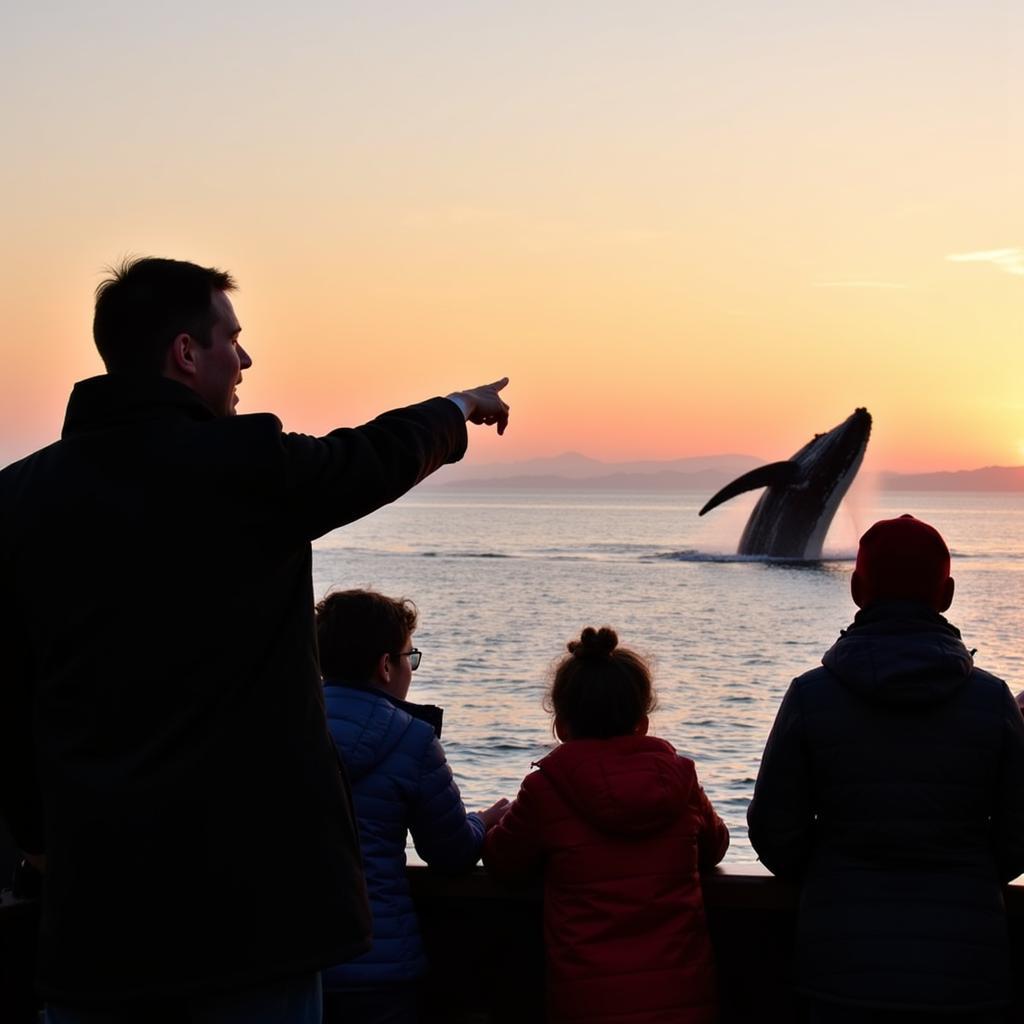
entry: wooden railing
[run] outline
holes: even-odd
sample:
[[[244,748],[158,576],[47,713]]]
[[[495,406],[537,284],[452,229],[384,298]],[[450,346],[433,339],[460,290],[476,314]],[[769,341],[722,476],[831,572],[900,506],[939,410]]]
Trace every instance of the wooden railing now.
[[[431,1024],[532,1024],[543,1021],[543,957],[540,887],[513,889],[493,884],[481,869],[458,879],[442,878],[419,866],[408,869],[431,961],[428,995]],[[775,878],[757,863],[720,867],[703,876],[705,903],[716,956],[723,1024],[802,1022],[805,1010],[791,988],[798,888]],[[1006,893],[1016,975],[1024,991],[1024,875]],[[1024,1002],[1019,994],[1008,1021],[1024,1023]]]
[[[443,877],[421,866],[410,866],[409,875],[431,963],[426,992],[427,1014],[423,1024],[540,1024],[543,1020],[543,947],[541,923],[541,890],[538,885],[515,888],[495,885],[480,868],[458,878]],[[803,1008],[791,989],[797,889],[776,879],[758,865],[743,864],[718,868],[703,876],[705,900],[718,968],[723,1024],[802,1022]],[[0,901],[0,1020],[7,1024],[34,1023],[37,1005],[31,987],[36,905],[30,901],[14,901],[7,892]],[[1024,876],[1006,890],[1016,977],[1024,991]],[[1019,992],[1008,1022],[1024,1023],[1024,1000]]]

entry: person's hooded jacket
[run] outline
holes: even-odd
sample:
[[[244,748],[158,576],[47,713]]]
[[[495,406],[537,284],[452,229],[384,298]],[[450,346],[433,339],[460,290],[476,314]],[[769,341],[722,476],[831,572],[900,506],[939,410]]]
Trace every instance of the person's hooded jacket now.
[[[923,605],[890,601],[861,612],[823,659],[823,666],[794,679],[782,703],[765,750],[748,817],[752,846],[773,873],[802,880],[797,957],[798,987],[822,1000],[905,1010],[982,1009],[1007,1003],[1010,990],[1007,931],[1001,886],[1024,870],[1024,720],[1004,682],[976,668],[955,627]]]
[[[452,873],[470,869],[479,857],[485,829],[480,814],[467,813],[433,725],[417,716],[419,706],[397,701],[374,687],[346,685],[327,679],[324,689],[328,726],[350,777],[373,923],[371,949],[358,958],[332,967],[324,974],[327,990],[373,987],[414,981],[426,971],[426,960],[406,872],[406,836],[411,832],[417,853],[431,868]]]
[[[535,765],[538,770],[527,776],[513,805],[485,839],[484,864],[497,879],[525,878],[543,870],[545,940],[548,962],[548,1002],[551,1021],[577,1021],[589,1024],[701,1024],[715,1020],[717,1003],[712,951],[705,918],[699,869],[719,862],[728,847],[728,832],[699,785],[693,762],[676,754],[670,744],[654,737],[623,736],[606,739],[580,739],[563,743]]]

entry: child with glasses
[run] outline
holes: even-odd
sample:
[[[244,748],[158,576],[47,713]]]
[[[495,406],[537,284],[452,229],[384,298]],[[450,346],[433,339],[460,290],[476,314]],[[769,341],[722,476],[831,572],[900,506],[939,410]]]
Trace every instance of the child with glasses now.
[[[704,914],[699,870],[720,862],[728,846],[728,832],[699,785],[692,760],[677,755],[668,742],[646,735],[655,700],[649,667],[635,652],[620,647],[614,630],[586,628],[557,666],[546,702],[560,745],[538,762],[499,824],[485,837],[484,864],[495,877],[510,880],[543,873],[548,1015],[549,1024],[638,1024],[659,1021],[705,1024],[717,1018],[712,950]]]
[[[469,868],[477,862],[485,831],[497,821],[508,801],[502,800],[485,810],[467,815],[440,742],[442,709],[410,703],[406,698],[422,653],[411,644],[418,614],[412,602],[365,590],[349,590],[329,594],[317,606],[317,628],[328,725],[349,776],[360,833],[363,861],[373,920],[372,948],[358,959],[330,968],[324,973],[326,1020],[355,1024],[411,1024],[417,1020],[418,979],[425,973],[426,963],[406,874],[406,834],[411,831],[417,853],[426,863],[452,873]]]

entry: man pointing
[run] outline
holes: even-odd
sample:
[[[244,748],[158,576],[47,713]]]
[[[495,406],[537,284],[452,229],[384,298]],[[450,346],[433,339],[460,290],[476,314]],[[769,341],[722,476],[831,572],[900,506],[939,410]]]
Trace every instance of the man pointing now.
[[[98,289],[93,335],[108,372],[74,386],[60,440],[0,472],[0,644],[6,659],[0,678],[0,806],[20,847],[46,866],[39,953],[39,983],[52,1022],[167,1020],[319,1021],[319,968],[356,955],[368,946],[369,922],[349,794],[324,723],[313,619],[310,541],[393,500],[466,449],[466,421],[506,428],[509,409],[499,394],[507,379],[386,413],[360,427],[315,437],[285,432],[272,414],[234,415],[244,372],[252,366],[229,295],[235,282],[222,270],[149,257],[124,264]]]

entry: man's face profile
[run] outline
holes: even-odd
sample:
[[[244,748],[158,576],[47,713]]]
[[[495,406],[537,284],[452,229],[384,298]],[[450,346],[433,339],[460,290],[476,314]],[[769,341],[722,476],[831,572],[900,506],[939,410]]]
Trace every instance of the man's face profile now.
[[[231,302],[224,291],[214,291],[211,304],[215,319],[210,335],[209,346],[196,345],[193,351],[195,362],[195,375],[192,387],[215,414],[223,416],[234,415],[238,400],[235,388],[241,381],[241,373],[252,365],[252,361],[239,342],[240,327]]]

